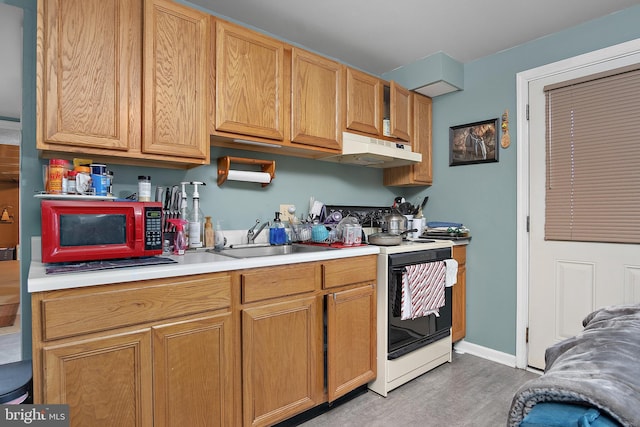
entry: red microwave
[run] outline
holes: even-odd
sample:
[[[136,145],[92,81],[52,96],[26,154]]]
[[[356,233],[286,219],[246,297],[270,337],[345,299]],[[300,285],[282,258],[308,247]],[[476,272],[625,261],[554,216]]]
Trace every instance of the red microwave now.
[[[162,254],[162,205],[158,202],[59,200],[42,200],[41,205],[41,235],[42,259],[43,263],[84,261],[151,256]]]

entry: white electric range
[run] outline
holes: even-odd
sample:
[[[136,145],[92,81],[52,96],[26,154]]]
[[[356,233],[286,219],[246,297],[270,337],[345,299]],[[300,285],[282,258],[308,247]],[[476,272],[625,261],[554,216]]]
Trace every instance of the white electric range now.
[[[445,240],[408,239],[395,246],[380,246],[377,265],[377,378],[369,384],[369,389],[385,397],[388,392],[438,366],[451,360],[452,345],[451,336],[451,288],[445,288],[445,306],[439,309],[439,316],[431,315],[410,320],[402,320],[399,311],[402,276],[403,270],[407,265],[434,262],[452,258],[453,241]],[[387,207],[355,206],[326,206],[327,217],[337,213],[338,218],[349,216],[357,218],[367,236],[380,231],[381,219],[392,210]]]
[[[453,243],[445,240],[430,241],[408,240],[397,246],[380,246],[380,252],[378,256],[377,299],[377,378],[367,386],[373,391],[383,396],[387,396],[388,392],[442,364],[451,361],[452,344],[451,337],[451,288],[446,288],[446,304],[440,310],[439,317],[432,315],[412,320],[400,320],[399,313],[395,312],[394,303],[399,298],[398,294],[401,290],[401,279],[403,267],[407,265],[450,259]]]

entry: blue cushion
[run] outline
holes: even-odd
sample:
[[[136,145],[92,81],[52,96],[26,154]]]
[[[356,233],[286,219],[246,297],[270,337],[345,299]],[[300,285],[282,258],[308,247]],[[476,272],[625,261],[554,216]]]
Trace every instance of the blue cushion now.
[[[520,424],[520,427],[619,427],[619,424],[597,409],[578,405],[559,403],[549,403],[538,403],[527,415]]]

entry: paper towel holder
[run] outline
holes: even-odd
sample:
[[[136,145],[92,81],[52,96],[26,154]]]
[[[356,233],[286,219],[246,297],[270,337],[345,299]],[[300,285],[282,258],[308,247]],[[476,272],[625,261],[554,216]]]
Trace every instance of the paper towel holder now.
[[[262,187],[266,187],[275,176],[275,160],[263,160],[226,156],[218,158],[218,177],[217,182],[218,186],[222,185],[229,177],[229,173],[231,170],[231,163],[254,165],[260,166],[261,172],[269,175],[269,182],[261,182]],[[244,180],[250,182],[255,182],[248,180]]]

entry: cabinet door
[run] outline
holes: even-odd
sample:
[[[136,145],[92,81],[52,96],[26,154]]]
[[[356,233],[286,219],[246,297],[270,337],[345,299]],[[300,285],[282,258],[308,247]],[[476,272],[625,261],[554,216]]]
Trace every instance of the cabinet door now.
[[[243,401],[244,426],[258,426],[269,425],[285,419],[321,403],[323,394],[322,322],[321,297],[309,297],[292,301],[245,309],[242,313]]]
[[[204,318],[153,327],[154,426],[226,426],[233,425],[233,396],[234,384],[233,379],[231,314],[223,314]]]
[[[452,287],[452,342],[456,342],[465,337],[466,331],[466,245],[453,246],[453,257],[458,263],[457,283]]]
[[[284,44],[276,40],[227,22],[216,20],[216,89],[215,130],[278,140],[284,140]]]
[[[432,99],[417,93],[413,93],[413,132],[411,141],[413,151],[418,152],[422,154],[422,161],[416,164],[384,169],[384,185],[389,186],[409,186],[432,185],[433,181],[432,170]]]
[[[100,338],[77,341],[65,344],[43,348],[42,352],[44,361],[44,402],[54,404],[70,404],[70,425],[79,427],[100,425],[105,426],[153,426],[152,401],[151,347],[150,329],[128,333],[109,335]]]
[[[314,146],[339,150],[341,146],[341,95],[343,91],[342,83],[343,79],[342,67],[339,63],[293,47],[292,52],[292,72],[291,109],[292,113],[291,142]]]
[[[178,157],[189,157],[208,160],[209,144],[207,99],[208,89],[209,19],[206,14],[166,0],[145,0],[144,41],[144,125],[143,152]]]
[[[416,183],[427,185],[431,185],[433,181],[432,170],[432,99],[423,95],[415,93],[412,94],[413,102],[413,128],[414,130],[411,141],[413,150],[422,154],[422,160],[420,163],[413,165],[413,178]]]
[[[376,347],[376,300],[375,285],[369,285],[357,288],[327,295],[327,389],[329,402],[372,380],[376,377],[377,356]]]
[[[382,115],[382,111],[383,85],[381,80],[359,71],[347,67],[346,72],[346,128],[375,135],[381,135]]]
[[[403,141],[410,141],[410,128],[412,120],[411,92],[392,81],[390,84],[390,125],[391,135]]]
[[[140,103],[141,33],[142,11],[141,2],[136,0],[111,0],[99,1],[57,0],[38,2],[38,17],[37,114],[38,118],[37,145],[38,149],[54,149],[61,146],[87,147],[126,151],[131,146],[140,144]]]

